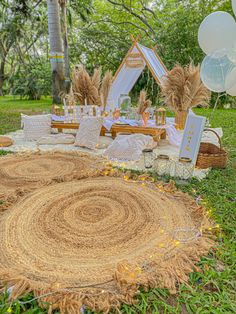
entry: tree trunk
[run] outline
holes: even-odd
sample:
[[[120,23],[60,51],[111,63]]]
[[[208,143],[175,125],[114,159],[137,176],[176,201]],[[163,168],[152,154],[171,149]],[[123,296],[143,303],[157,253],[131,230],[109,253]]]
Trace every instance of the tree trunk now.
[[[64,64],[64,56],[63,51],[61,31],[60,18],[59,5],[58,0],[47,0],[48,12],[48,27],[49,33],[50,53],[50,57],[52,73],[52,81],[53,103],[61,103],[60,93],[65,91],[65,87]]]
[[[67,12],[66,5],[67,1],[65,0],[64,1],[60,1],[61,9],[61,18],[62,32],[64,53],[65,71],[65,88],[67,93],[69,93],[70,89],[70,74],[69,55],[68,34],[67,27]]]
[[[3,86],[5,78],[5,58],[2,58],[0,65],[0,96],[3,96]]]

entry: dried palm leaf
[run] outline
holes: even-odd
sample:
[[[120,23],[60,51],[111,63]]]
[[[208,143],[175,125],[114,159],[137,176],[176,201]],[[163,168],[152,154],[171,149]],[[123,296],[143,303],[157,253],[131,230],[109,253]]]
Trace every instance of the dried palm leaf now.
[[[162,90],[162,95],[164,96],[166,105],[171,109],[176,112],[180,111],[187,110],[192,107],[199,105],[203,106],[207,106],[210,99],[211,92],[205,87],[201,81],[200,74],[200,69],[199,65],[195,67],[191,62],[188,66],[184,67],[177,65],[166,75],[161,86]]]
[[[64,103],[64,100],[66,104],[70,106],[75,106],[76,104],[76,98],[73,91],[72,86],[71,86],[69,94],[67,94],[63,92],[60,93],[60,97],[63,103]]]
[[[150,106],[152,102],[148,99],[146,99],[147,95],[146,91],[145,90],[141,90],[138,103],[138,114],[140,114],[144,113],[146,109]]]
[[[100,95],[101,103],[103,107],[104,112],[105,111],[107,103],[108,95],[112,84],[113,76],[112,77],[112,72],[108,70],[105,74],[104,78],[103,78],[100,91]]]
[[[101,83],[101,67],[97,68],[99,69],[95,69],[93,75],[91,79],[93,85],[99,90]]]
[[[72,73],[72,84],[73,90],[76,100],[78,100],[82,106],[86,103],[86,102],[91,105],[98,105],[100,101],[99,97],[99,93],[97,88],[92,81],[91,77],[83,66],[82,65],[79,69],[75,68]],[[96,72],[96,76],[97,78],[97,74]]]

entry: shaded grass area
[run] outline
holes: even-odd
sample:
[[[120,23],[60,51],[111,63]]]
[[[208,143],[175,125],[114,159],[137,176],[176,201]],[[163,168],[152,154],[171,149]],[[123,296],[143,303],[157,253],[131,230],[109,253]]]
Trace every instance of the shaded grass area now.
[[[223,140],[223,144],[229,152],[230,159],[227,168],[222,170],[212,170],[207,178],[200,182],[194,179],[184,185],[179,185],[179,188],[189,193],[195,198],[200,196],[210,215],[219,226],[217,234],[217,248],[201,259],[199,265],[202,271],[200,273],[194,272],[190,274],[190,279],[188,283],[180,285],[178,294],[174,296],[170,295],[169,292],[163,289],[153,289],[147,292],[142,291],[138,297],[139,301],[135,306],[123,305],[120,311],[122,313],[133,314],[138,313],[142,314],[167,313],[177,314],[194,313],[211,314],[236,313],[236,302],[235,298],[236,280],[236,231],[236,158],[236,134],[235,130],[236,120],[236,110],[216,110],[211,122],[212,127],[222,127],[224,133]],[[0,98],[0,135],[18,129],[20,124],[20,112],[24,112],[29,114],[42,112],[50,109],[51,100],[48,98],[38,101],[13,100],[9,97]],[[47,311],[39,308],[35,301],[25,304],[21,304],[17,302],[11,305],[7,304],[6,296],[2,294],[0,298],[0,313],[29,313],[47,313]],[[212,110],[208,109],[195,109],[196,113],[210,117]],[[21,299],[25,302],[31,299],[33,295],[28,295]],[[86,311],[87,314],[92,312]]]
[[[51,105],[52,101],[50,97],[40,99],[42,100],[32,101],[18,98],[14,98],[10,96],[3,96],[5,97],[0,96],[0,134],[3,134],[14,131],[20,128],[20,113],[29,114],[35,114],[45,112],[49,112]]]

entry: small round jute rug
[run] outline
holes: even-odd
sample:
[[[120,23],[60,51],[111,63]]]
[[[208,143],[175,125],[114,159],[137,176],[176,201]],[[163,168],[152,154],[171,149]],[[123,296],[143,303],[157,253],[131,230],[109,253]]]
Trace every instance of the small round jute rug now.
[[[21,196],[27,192],[44,185],[48,185],[54,182],[58,182],[67,181],[73,179],[77,179],[85,177],[89,174],[96,172],[96,170],[104,168],[101,158],[93,157],[91,155],[78,153],[64,153],[56,152],[50,153],[37,153],[9,155],[0,158],[0,198],[8,198],[9,201],[13,201],[17,200],[17,196]]]
[[[0,219],[0,278],[13,287],[12,297],[14,298],[26,292],[33,291],[35,295],[40,297],[39,301],[49,303],[49,311],[57,308],[63,313],[78,313],[82,305],[106,313],[112,308],[118,308],[121,302],[133,303],[140,287],[165,287],[175,292],[177,283],[188,280],[188,273],[195,269],[194,265],[203,254],[207,253],[212,244],[205,232],[210,226],[202,211],[191,198],[179,192],[168,193],[154,183],[126,181],[122,178],[105,176],[100,176],[76,181],[59,183],[38,189],[3,213]]]

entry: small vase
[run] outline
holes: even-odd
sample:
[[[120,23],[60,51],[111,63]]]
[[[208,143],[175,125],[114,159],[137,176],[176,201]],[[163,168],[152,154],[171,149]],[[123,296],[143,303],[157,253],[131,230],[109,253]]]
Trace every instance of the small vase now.
[[[115,111],[113,113],[113,120],[118,120],[120,117],[120,109],[115,109]]]
[[[176,129],[179,130],[183,130],[185,126],[186,121],[188,113],[188,110],[183,110],[185,111],[177,111],[175,114],[175,119]]]
[[[142,115],[143,122],[143,126],[146,127],[147,125],[148,120],[150,116],[150,113],[148,112],[143,112]]]

